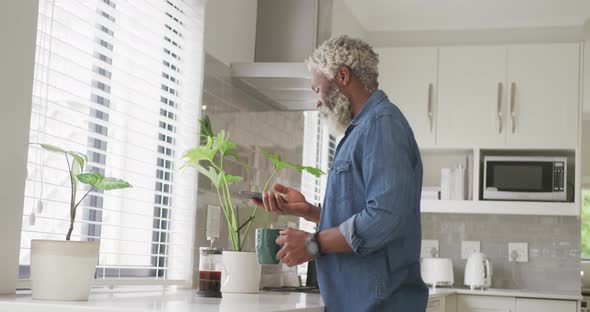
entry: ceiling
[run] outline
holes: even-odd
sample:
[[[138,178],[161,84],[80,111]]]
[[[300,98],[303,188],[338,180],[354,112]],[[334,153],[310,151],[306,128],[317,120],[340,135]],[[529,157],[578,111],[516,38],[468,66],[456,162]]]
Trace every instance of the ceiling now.
[[[590,16],[590,0],[362,0],[343,0],[366,31],[416,31],[439,30],[492,29],[515,28],[581,26]]]

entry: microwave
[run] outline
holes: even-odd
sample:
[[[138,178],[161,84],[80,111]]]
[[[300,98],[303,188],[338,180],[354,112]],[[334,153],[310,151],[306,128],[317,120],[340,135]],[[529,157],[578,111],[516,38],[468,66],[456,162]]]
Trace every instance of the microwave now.
[[[556,201],[566,201],[567,183],[567,157],[540,157],[518,156],[484,156],[483,199],[488,200]]]

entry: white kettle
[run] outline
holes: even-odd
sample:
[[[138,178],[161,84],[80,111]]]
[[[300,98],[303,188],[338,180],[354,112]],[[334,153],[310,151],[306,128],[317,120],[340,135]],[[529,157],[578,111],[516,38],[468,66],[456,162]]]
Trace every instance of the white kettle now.
[[[469,286],[471,290],[478,288],[483,289],[491,288],[492,270],[491,263],[485,254],[478,252],[474,253],[468,258],[465,269],[464,282],[465,286]]]

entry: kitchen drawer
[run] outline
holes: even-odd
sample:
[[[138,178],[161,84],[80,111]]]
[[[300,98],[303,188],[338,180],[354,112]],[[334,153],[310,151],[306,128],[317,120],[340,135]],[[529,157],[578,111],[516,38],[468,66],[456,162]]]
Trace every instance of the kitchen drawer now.
[[[516,298],[516,312],[552,312],[556,311],[563,312],[577,312],[577,301],[555,300],[536,299],[520,298]]]
[[[446,312],[445,309],[445,297],[438,297],[436,298],[430,298],[428,301],[426,312]]]
[[[502,297],[486,296],[464,295],[460,295],[458,298],[458,312],[515,312],[515,297]]]

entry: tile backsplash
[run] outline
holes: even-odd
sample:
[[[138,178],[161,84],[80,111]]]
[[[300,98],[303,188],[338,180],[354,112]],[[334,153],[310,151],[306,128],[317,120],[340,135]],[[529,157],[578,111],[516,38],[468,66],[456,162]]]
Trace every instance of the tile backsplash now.
[[[493,269],[492,280],[492,288],[523,289],[545,291],[580,292],[580,221],[576,217],[500,215],[458,214],[443,214],[423,213],[422,218],[422,239],[435,239],[439,241],[439,257],[452,258],[454,269],[455,287],[463,287],[464,269],[467,260],[461,259],[461,241],[481,241],[481,251],[489,257]],[[528,263],[509,262],[508,242],[528,242]]]
[[[243,181],[231,185],[232,199],[239,208],[240,224],[247,220],[254,208],[245,200],[240,199],[237,195],[239,190],[261,191],[273,170],[272,163],[264,157],[257,147],[258,146],[271,153],[280,153],[285,160],[296,163],[301,163],[303,150],[304,116],[302,112],[292,112],[278,111],[270,101],[231,78],[229,67],[209,55],[205,56],[204,79],[202,104],[207,107],[201,114],[210,116],[214,133],[222,129],[230,134],[230,138],[238,147],[238,154],[242,157],[240,161],[248,165],[247,170],[237,162],[226,158],[225,167],[229,174],[243,176]],[[200,176],[197,191],[197,214],[195,238],[195,270],[198,270],[198,248],[209,244],[205,237],[207,205],[220,205],[214,188],[206,177]],[[262,209],[258,209],[255,219],[251,227],[245,246],[244,251],[254,251],[254,229],[266,227],[285,228],[291,222],[298,226],[298,218],[294,217],[270,215]],[[276,175],[273,181],[297,188],[301,187],[301,176],[296,170],[285,169]],[[220,238],[214,245],[228,250],[230,246],[225,219],[222,214]]]

